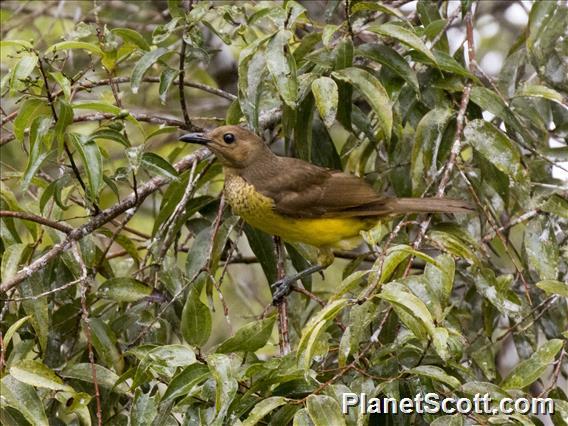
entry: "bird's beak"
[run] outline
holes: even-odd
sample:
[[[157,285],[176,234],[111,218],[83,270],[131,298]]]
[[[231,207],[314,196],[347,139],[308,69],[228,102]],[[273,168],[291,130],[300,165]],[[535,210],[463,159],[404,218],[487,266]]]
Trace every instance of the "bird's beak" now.
[[[210,141],[211,143],[211,139],[207,138],[203,133],[191,133],[183,135],[179,139],[179,140],[187,143],[192,143],[196,144],[207,145]]]

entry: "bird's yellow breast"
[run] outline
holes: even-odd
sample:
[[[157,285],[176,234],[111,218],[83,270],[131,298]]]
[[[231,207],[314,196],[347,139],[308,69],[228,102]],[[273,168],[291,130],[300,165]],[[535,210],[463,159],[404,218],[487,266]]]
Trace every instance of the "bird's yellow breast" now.
[[[256,191],[254,187],[239,176],[230,174],[226,176],[224,192],[226,200],[231,206],[234,213],[240,216],[249,224],[269,234],[280,236],[285,240],[291,242],[300,242],[319,247],[335,247],[345,249],[352,248],[361,242],[359,232],[371,228],[374,223],[358,218],[295,218],[278,214],[274,209],[274,204],[273,200]]]

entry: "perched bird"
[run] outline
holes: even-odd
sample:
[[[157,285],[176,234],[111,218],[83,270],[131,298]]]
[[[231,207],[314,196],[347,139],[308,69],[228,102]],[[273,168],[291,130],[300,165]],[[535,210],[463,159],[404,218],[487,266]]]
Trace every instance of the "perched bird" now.
[[[465,201],[443,198],[394,198],[381,196],[363,179],[346,173],[317,166],[299,159],[275,155],[259,136],[241,127],[231,125],[222,126],[205,133],[192,133],[181,136],[180,141],[204,145],[214,153],[223,166],[225,177],[224,195],[234,213],[240,216],[249,224],[269,234],[280,236],[284,241],[305,243],[321,249],[318,264],[276,283],[277,288],[273,295],[275,301],[289,292],[290,286],[298,279],[323,269],[333,262],[332,248],[350,249],[361,243],[360,232],[371,228],[383,217],[397,214],[443,212],[469,212],[473,209]]]

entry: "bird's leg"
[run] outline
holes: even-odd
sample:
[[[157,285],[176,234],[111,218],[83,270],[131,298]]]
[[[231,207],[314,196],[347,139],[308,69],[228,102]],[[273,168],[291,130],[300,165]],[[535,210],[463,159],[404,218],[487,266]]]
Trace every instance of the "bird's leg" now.
[[[319,252],[317,263],[293,275],[282,278],[271,285],[274,289],[273,296],[273,304],[276,306],[281,299],[290,293],[291,287],[295,282],[303,278],[323,270],[329,266],[333,261],[334,258],[333,253],[330,249],[323,249]]]

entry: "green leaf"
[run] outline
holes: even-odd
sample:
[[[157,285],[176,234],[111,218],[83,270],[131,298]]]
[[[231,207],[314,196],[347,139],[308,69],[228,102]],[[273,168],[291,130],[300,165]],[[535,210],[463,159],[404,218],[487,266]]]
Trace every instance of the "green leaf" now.
[[[92,202],[96,202],[101,187],[103,183],[103,165],[101,153],[96,143],[87,136],[73,133],[69,133],[68,135],[71,142],[79,154],[85,171],[87,176],[87,184],[88,196]]]
[[[437,166],[438,154],[444,133],[450,121],[454,114],[452,110],[445,108],[435,108],[424,115],[418,124],[416,129],[411,161],[411,170],[413,195],[418,196],[423,193],[429,183],[437,174]]]
[[[65,133],[69,125],[73,123],[73,119],[74,113],[73,109],[70,104],[64,101],[59,101],[59,110],[58,119],[54,131],[54,138],[60,148],[63,146]]]
[[[366,27],[366,30],[385,36],[393,38],[398,40],[402,43],[416,50],[424,55],[432,61],[437,66],[437,62],[435,57],[432,53],[417,35],[412,31],[404,27],[390,23],[380,24],[382,25],[372,24]]]
[[[268,282],[273,284],[277,279],[277,275],[276,260],[272,239],[269,235],[245,223],[244,231],[250,246],[253,252],[257,258],[264,272]]]
[[[111,104],[103,102],[89,101],[83,102],[77,102],[72,104],[73,109],[83,109],[92,110],[103,113],[108,113],[117,115],[121,114],[121,108]]]
[[[194,386],[198,385],[210,377],[210,372],[208,367],[202,364],[195,363],[188,366],[178,374],[173,377],[161,401],[167,401],[171,399],[174,399],[180,396],[184,396],[190,392]]]
[[[463,421],[465,416],[458,414],[453,415],[446,415],[438,417],[432,422],[429,424],[432,426],[464,426],[465,422]]]
[[[265,346],[271,336],[276,319],[275,315],[267,318],[249,323],[239,329],[235,334],[235,335],[227,339],[216,348],[215,352],[220,353],[227,353],[244,351],[249,352],[253,352]]]
[[[481,119],[477,119],[469,122],[465,128],[464,133],[465,141],[502,172],[517,180],[521,178],[522,174],[522,168],[520,160],[521,156],[517,147],[508,137],[492,124]]]
[[[175,69],[171,68],[167,68],[160,76],[159,89],[159,98],[161,103],[165,105],[166,101],[167,93],[169,89],[175,78],[179,75],[179,71]]]
[[[11,244],[5,248],[2,258],[1,272],[2,282],[12,277],[18,270],[20,265],[24,260],[25,254],[25,250],[29,247],[28,244]]]
[[[287,398],[276,396],[267,398],[256,404],[253,409],[249,414],[247,418],[242,422],[242,426],[253,426],[260,422],[266,415],[275,409],[287,403]]]
[[[342,426],[346,425],[345,421],[338,402],[332,397],[325,395],[309,395],[306,401],[306,407],[309,415],[315,426]]]
[[[416,93],[419,93],[419,83],[415,72],[401,55],[393,49],[387,46],[380,44],[374,44],[369,43],[358,46],[356,54],[380,63],[402,78],[414,89]]]
[[[266,64],[266,58],[264,44],[270,37],[266,37],[258,39],[242,50],[239,57],[238,74],[239,78],[238,85],[239,90],[238,95],[240,105],[249,125],[253,131],[257,131],[258,125],[260,96],[264,79]]]
[[[30,130],[30,151],[27,165],[23,175],[20,187],[21,191],[27,191],[31,181],[43,163],[54,151],[52,150],[46,152],[46,145],[45,140],[49,130],[52,121],[50,117],[44,116],[38,116],[33,121]]]
[[[3,338],[3,342],[4,348],[8,348],[8,346],[13,336],[22,325],[32,317],[29,315],[24,317],[23,317],[14,322],[8,329],[4,335]]]
[[[567,101],[560,93],[553,89],[546,86],[538,85],[524,85],[515,93],[514,97],[533,97],[546,99],[557,103],[565,107],[568,107]]]
[[[46,290],[42,282],[43,274],[37,273],[32,275],[20,285],[19,290],[21,297],[31,298],[22,302],[22,305],[26,314],[31,316],[30,323],[31,323],[42,351],[46,351],[47,347],[51,324],[50,320],[48,304],[48,299],[44,297],[34,300],[32,297],[42,293]]]
[[[25,101],[20,108],[17,116],[14,121],[14,134],[17,140],[23,141],[25,132],[35,118],[41,115],[49,115],[51,111],[47,102],[41,99],[32,98]]]
[[[315,350],[317,341],[331,320],[335,318],[348,304],[348,299],[340,299],[329,303],[319,312],[315,315],[311,317],[306,326],[302,330],[301,337],[298,344],[297,355],[298,363],[301,368],[306,371],[310,368]]]
[[[450,74],[456,74],[456,75],[468,78],[479,84],[479,79],[470,72],[462,65],[455,59],[451,56],[444,52],[439,50],[434,50],[433,53],[436,59],[438,66],[441,70],[446,72]]]
[[[153,30],[152,35],[152,44],[158,44],[166,40],[170,36],[177,26],[181,19],[181,16],[176,16],[165,24],[159,25]]]
[[[17,380],[10,375],[6,375],[1,380],[0,385],[2,398],[6,404],[19,412],[34,426],[50,426],[41,400],[33,387]]]
[[[130,143],[120,131],[110,128],[103,127],[99,129],[90,135],[89,139],[94,141],[98,139],[115,141],[119,143],[125,147],[130,147]]]
[[[234,125],[239,124],[241,117],[243,117],[243,114],[238,100],[234,100],[230,105],[226,112],[225,121],[227,125]]]
[[[141,389],[137,389],[135,393],[135,397],[130,410],[130,424],[144,426],[151,426],[158,414],[157,403],[156,401],[157,395],[150,397],[150,391],[143,393]]]
[[[478,292],[483,296],[504,315],[517,316],[521,313],[521,304],[511,299],[509,294],[500,287],[493,271],[487,268],[480,268],[475,271],[474,281]]]
[[[268,70],[272,76],[278,92],[288,107],[296,109],[298,94],[298,84],[296,74],[296,65],[294,59],[289,50],[288,42],[292,36],[291,32],[287,30],[280,30],[268,43],[266,54],[266,62]]]
[[[138,92],[140,84],[144,75],[152,65],[153,65],[162,57],[171,52],[164,48],[158,48],[145,54],[135,65],[132,70],[131,77],[131,89],[134,94]]]
[[[335,121],[338,107],[338,87],[334,80],[328,77],[321,77],[313,81],[312,86],[312,91],[314,95],[316,106],[326,127],[331,127]]]
[[[378,118],[386,140],[390,139],[393,124],[392,105],[390,100],[386,91],[378,79],[367,71],[359,68],[351,67],[332,72],[333,77],[351,84],[362,94],[373,109]]]
[[[33,45],[29,42],[25,40],[1,40],[0,43],[0,48],[10,47],[14,47],[23,48],[29,50],[33,50]]]
[[[402,12],[394,8],[387,5],[376,2],[361,1],[354,4],[351,9],[351,12],[353,15],[359,12],[364,11],[377,11],[385,13],[396,17],[406,21],[407,19]]]
[[[171,180],[178,180],[178,174],[174,167],[164,159],[158,155],[154,153],[150,152],[145,152],[142,156],[141,162],[143,167],[153,174],[160,175],[167,178]]]
[[[428,233],[428,235],[431,239],[445,248],[450,253],[468,260],[469,261],[474,264],[480,263],[480,259],[479,255],[480,249],[473,238],[465,229],[461,228],[456,225],[448,223],[442,223],[432,227]]]
[[[534,382],[541,376],[554,360],[556,355],[562,348],[564,342],[559,339],[553,339],[544,344],[526,360],[519,363],[509,374],[503,381],[501,385],[504,389],[522,389]]]
[[[231,403],[236,395],[238,388],[238,383],[231,363],[231,359],[229,356],[221,354],[212,354],[207,357],[207,362],[210,372],[214,379],[216,384],[215,393],[215,411],[217,414],[215,423],[220,425],[225,418]]]
[[[458,388],[461,384],[459,380],[452,376],[448,374],[442,369],[439,367],[431,365],[422,365],[417,367],[409,369],[407,372],[410,374],[414,374],[436,380],[437,381],[448,385],[453,389]]]
[[[197,346],[203,346],[207,341],[211,333],[212,325],[211,313],[209,309],[200,299],[200,291],[202,287],[196,285],[188,294],[182,313],[181,322],[181,332],[184,340],[190,344]]]
[[[27,359],[25,360],[21,360],[18,364],[11,367],[10,369],[10,373],[13,377],[22,382],[37,387],[55,390],[74,392],[73,388],[64,384],[62,379],[57,376],[55,372],[40,362]]]
[[[70,40],[71,41],[65,41],[55,44],[51,46],[47,49],[46,53],[55,52],[62,50],[71,49],[82,49],[99,56],[103,56],[103,52],[96,44],[86,42]]]
[[[21,58],[17,63],[12,70],[10,80],[10,87],[15,88],[14,84],[18,81],[24,80],[28,78],[34,70],[38,63],[38,59],[37,55],[26,55]]]
[[[554,280],[558,278],[560,257],[559,248],[559,244],[556,239],[554,231],[548,221],[541,217],[536,217],[527,224],[524,239],[524,243],[528,264],[530,268],[538,273],[540,280]]]
[[[152,292],[152,288],[142,282],[132,278],[126,277],[118,277],[116,278],[111,278],[101,285],[97,291],[97,295],[102,298],[114,300],[118,302],[136,302],[149,296]]]
[[[168,126],[162,125],[147,135],[145,141],[147,141],[152,138],[159,135],[172,133],[178,130],[178,128],[174,126]]]
[[[121,37],[125,41],[133,44],[143,50],[148,51],[150,50],[150,46],[141,34],[138,32],[129,28],[112,28],[111,33],[115,34]]]
[[[402,311],[415,320],[411,323],[409,322],[405,323],[418,338],[424,340],[427,334],[433,336],[435,332],[435,327],[432,316],[424,303],[417,297],[408,291],[406,287],[399,283],[395,282],[391,282],[384,285],[379,297],[389,302],[394,307],[397,314]],[[401,321],[405,322],[405,319],[401,318]]]
[[[124,361],[121,353],[118,348],[115,334],[109,326],[105,322],[98,318],[90,318],[89,323],[91,330],[93,345],[100,360],[110,368],[114,369],[119,373],[121,373],[124,367]]]
[[[123,394],[128,394],[129,392],[128,386],[124,383],[118,383],[119,377],[116,373],[100,365],[96,364],[94,365],[96,374],[97,382],[101,387]],[[91,363],[78,363],[65,367],[60,373],[62,377],[75,379],[91,383],[93,383],[93,371]]]
[[[544,280],[537,283],[536,286],[544,291],[549,294],[556,294],[568,298],[568,284],[559,281],[551,280]]]

